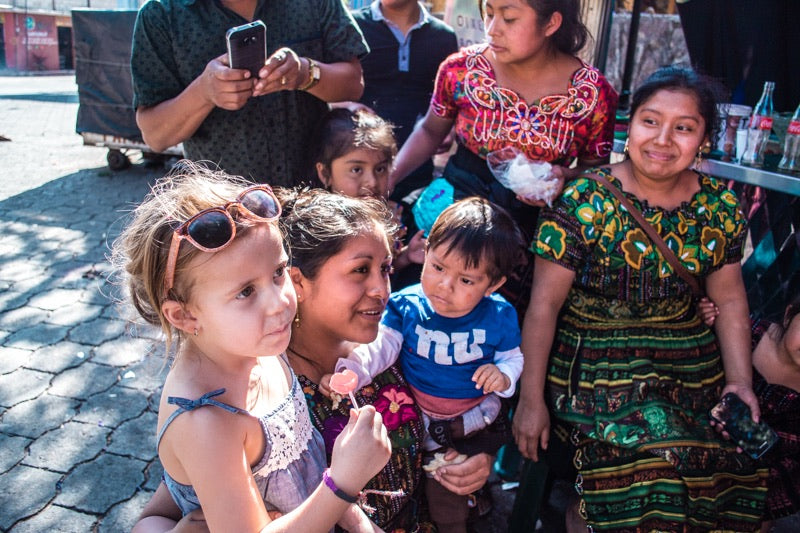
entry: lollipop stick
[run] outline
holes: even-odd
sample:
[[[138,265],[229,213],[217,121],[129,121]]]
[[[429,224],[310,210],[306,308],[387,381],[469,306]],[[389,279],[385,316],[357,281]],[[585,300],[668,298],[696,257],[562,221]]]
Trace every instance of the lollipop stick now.
[[[358,409],[358,405],[354,396],[353,391],[349,392],[349,396],[353,406],[356,409]]]

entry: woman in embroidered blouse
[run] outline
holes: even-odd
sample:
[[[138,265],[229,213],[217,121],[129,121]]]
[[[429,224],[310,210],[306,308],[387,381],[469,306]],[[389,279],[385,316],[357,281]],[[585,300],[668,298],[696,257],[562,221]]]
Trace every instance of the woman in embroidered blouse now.
[[[514,417],[514,433],[522,454],[535,459],[550,442],[550,409],[555,421],[572,429],[579,502],[574,507],[594,530],[757,531],[764,506],[766,471],[719,436],[709,424],[708,412],[724,393],[735,392],[749,405],[755,419],[759,417],[759,405],[753,392],[748,311],[740,265],[746,223],[735,195],[717,180],[690,169],[698,151],[715,133],[717,92],[713,84],[688,69],[666,67],[651,75],[633,95],[627,161],[597,170],[639,210],[691,272],[705,279],[706,291],[719,308],[714,334],[698,317],[689,286],[675,271],[616,197],[589,174],[569,182],[551,209],[542,209],[535,243],[536,263],[530,305],[524,320],[522,346],[525,359],[519,405]]]
[[[391,189],[420,164],[430,158],[454,125],[458,150],[447,165],[443,175],[454,188],[455,200],[472,195],[485,197],[508,209],[527,237],[533,236],[537,209],[520,202],[511,191],[498,183],[486,164],[487,153],[507,147],[516,147],[530,159],[545,161],[554,165],[554,174],[562,178],[574,177],[580,169],[607,162],[612,148],[617,95],[601,73],[574,56],[586,43],[587,31],[581,21],[579,0],[485,0],[482,5],[487,43],[467,47],[452,55],[440,66],[429,110],[398,154],[390,181]],[[521,310],[527,304],[527,295],[511,278],[503,294]],[[525,281],[530,275],[528,269],[522,269],[518,275]],[[577,168],[567,168],[577,160]]]
[[[333,373],[338,358],[347,356],[357,344],[371,342],[376,338],[382,313],[388,300],[392,256],[389,245],[393,224],[390,213],[382,201],[351,198],[321,190],[299,191],[280,191],[276,191],[284,206],[282,220],[291,249],[292,263],[290,274],[297,294],[298,309],[287,354],[291,366],[304,389],[313,424],[321,431],[329,454],[336,437],[346,424],[350,401],[346,397],[337,405],[318,391],[318,382],[323,375]],[[359,405],[371,404],[381,413],[392,443],[392,455],[387,466],[365,486],[368,505],[376,510],[371,519],[385,531],[433,531],[432,526],[420,508],[425,503],[420,491],[423,485],[422,459],[424,430],[420,412],[398,367],[393,366],[354,394]],[[436,479],[449,490],[464,495],[481,488],[489,476],[491,460],[487,454],[479,454],[460,464],[441,467],[436,472]]]

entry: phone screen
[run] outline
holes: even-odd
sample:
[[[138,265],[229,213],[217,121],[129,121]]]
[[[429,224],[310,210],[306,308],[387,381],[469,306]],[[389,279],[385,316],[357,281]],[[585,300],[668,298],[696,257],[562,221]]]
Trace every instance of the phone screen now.
[[[264,66],[266,58],[266,27],[261,20],[256,21],[229,29],[226,34],[229,65],[232,68],[249,70],[254,78],[258,76],[259,70]]]
[[[777,442],[777,434],[763,421],[757,423],[752,420],[750,409],[738,396],[732,393],[727,393],[717,405],[712,408],[709,414],[714,421],[721,424],[737,445],[754,458],[759,458]]]

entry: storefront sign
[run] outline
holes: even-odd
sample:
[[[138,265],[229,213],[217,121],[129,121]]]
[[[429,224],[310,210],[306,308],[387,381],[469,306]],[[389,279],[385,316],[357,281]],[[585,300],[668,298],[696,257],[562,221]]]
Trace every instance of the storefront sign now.
[[[448,0],[445,10],[445,14],[444,21],[453,27],[457,35],[459,47],[467,46],[472,44],[484,42],[485,39],[483,23],[476,0]]]

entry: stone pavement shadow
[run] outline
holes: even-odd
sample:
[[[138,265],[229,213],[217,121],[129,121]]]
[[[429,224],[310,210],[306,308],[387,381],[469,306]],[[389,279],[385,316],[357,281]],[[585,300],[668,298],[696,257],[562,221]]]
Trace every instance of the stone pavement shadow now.
[[[115,303],[120,290],[110,282],[110,246],[123,227],[126,215],[139,203],[163,170],[136,165],[124,172],[112,173],[105,168],[85,169],[0,201],[0,450],[0,531],[127,531],[160,480],[161,469],[156,456],[154,435],[160,388],[165,372],[162,343],[154,327],[133,326],[121,316],[128,313]]]

